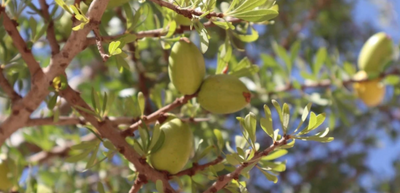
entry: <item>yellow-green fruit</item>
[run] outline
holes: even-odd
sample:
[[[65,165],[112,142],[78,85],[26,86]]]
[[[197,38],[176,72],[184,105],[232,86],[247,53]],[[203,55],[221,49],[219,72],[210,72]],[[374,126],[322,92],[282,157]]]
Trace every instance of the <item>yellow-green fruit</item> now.
[[[157,151],[151,154],[149,158],[150,162],[154,168],[160,170],[167,171],[171,174],[175,174],[182,170],[188,161],[193,150],[193,134],[188,124],[183,122],[180,119],[176,118],[165,123],[161,126],[161,130],[164,131],[165,137],[164,143],[161,148]]]
[[[183,39],[174,44],[171,50],[171,53],[169,57],[169,64],[168,69],[169,73],[169,77],[171,81],[175,87],[181,94],[188,95],[194,94],[199,88],[202,82],[205,75],[205,62],[202,54],[198,48],[192,43],[187,39]]]
[[[242,82],[236,77],[232,75],[224,74],[218,74],[206,78],[203,83],[198,94],[198,101],[201,106],[205,109],[213,113],[218,114],[224,114],[233,113],[238,111],[242,109],[250,102],[251,98],[251,94],[244,83]]]
[[[177,25],[190,26],[192,22],[190,21],[192,20],[180,14],[177,14],[176,18],[175,19],[177,23]]]
[[[130,1],[128,0],[110,0],[107,5],[107,9],[111,9],[122,5]],[[94,0],[84,0],[84,3],[88,5],[90,5],[90,3]]]
[[[11,180],[11,179],[8,178],[8,174],[11,172],[9,166],[7,162],[3,160],[1,164],[0,162],[0,190],[1,190],[5,191],[10,189],[11,188],[13,184]]]
[[[392,59],[393,55],[393,43],[391,39],[387,34],[381,32],[372,36],[366,41],[361,50],[358,60],[358,65],[359,69],[367,72],[368,73],[372,72],[373,73],[379,73],[384,65]]]
[[[380,78],[376,79],[354,83],[353,87],[357,95],[367,106],[372,107],[376,106],[380,104],[384,98],[385,94],[385,86],[380,82]],[[359,71],[354,77],[355,80],[361,80],[366,79],[368,75],[365,71]]]

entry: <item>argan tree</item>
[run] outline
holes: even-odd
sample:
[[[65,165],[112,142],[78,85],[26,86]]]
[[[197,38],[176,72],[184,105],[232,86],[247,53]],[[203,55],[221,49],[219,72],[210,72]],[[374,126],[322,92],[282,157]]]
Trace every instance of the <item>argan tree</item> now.
[[[386,126],[393,139],[397,139],[399,117],[400,71],[396,56],[397,46],[385,32],[378,33],[371,28],[363,32],[352,25],[351,10],[353,3],[348,1],[316,0],[309,1],[239,0],[218,1],[214,0],[33,0],[3,0],[0,10],[0,88],[2,113],[0,117],[0,191],[13,192],[205,192],[281,192],[287,188],[295,192],[303,191],[322,192],[364,191],[364,187],[354,182],[362,175],[372,174],[362,161],[367,155],[365,151],[355,152],[346,151],[353,146],[373,147],[378,137],[368,134],[380,126]],[[394,192],[400,188],[395,182],[385,181],[374,188]],[[316,36],[302,39],[299,35],[305,29]],[[297,184],[290,180],[296,175],[301,176]],[[322,40],[324,44],[315,45],[314,40]],[[344,166],[351,172],[341,171]],[[315,154],[323,155],[313,160]]]

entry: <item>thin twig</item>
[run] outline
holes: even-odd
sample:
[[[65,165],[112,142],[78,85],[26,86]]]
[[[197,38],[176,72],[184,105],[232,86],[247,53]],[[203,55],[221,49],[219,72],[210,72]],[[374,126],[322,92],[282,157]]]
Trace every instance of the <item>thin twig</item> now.
[[[142,31],[135,33],[137,41],[138,40],[144,38],[154,38],[161,37],[167,34],[169,32],[163,28],[159,28],[159,29],[148,30],[146,31]],[[176,30],[174,34],[181,34],[187,31],[190,31],[194,30],[194,27],[186,26],[179,26]],[[102,37],[103,42],[109,43],[110,42],[116,40],[126,34],[119,34],[121,35],[111,36],[106,36]],[[96,38],[87,38],[86,42],[86,46],[96,44]],[[229,18],[228,17],[227,22],[238,23],[242,22],[243,20],[235,18]],[[216,26],[215,24],[210,21],[203,23],[203,26],[207,28]]]
[[[0,66],[0,86],[10,99],[11,99],[12,103],[15,103],[16,101],[21,99],[21,96],[17,93],[16,92],[13,88],[9,83],[3,74],[3,70]]]
[[[177,13],[182,15],[191,19],[192,17],[192,15],[201,16],[205,13],[204,12],[198,11],[197,11],[194,9],[183,9],[178,6],[171,3],[167,1],[161,0],[149,0],[163,7],[165,7],[170,9]],[[210,12],[205,17],[209,19],[209,18],[214,17],[224,18],[224,14],[222,13]]]
[[[249,163],[252,163],[256,161],[262,157],[267,155],[280,146],[285,145],[290,138],[290,136],[284,136],[281,140],[277,141],[271,145],[271,146],[264,150],[256,153],[254,157],[249,161],[241,164],[232,172],[223,176],[220,176],[216,182],[205,191],[203,192],[206,193],[215,193],[223,188],[230,182],[234,179],[238,179],[240,175],[241,171],[249,165]]]
[[[107,54],[106,54],[104,49],[102,45],[102,38],[99,31],[99,27],[98,26],[94,28],[93,31],[95,35],[96,40],[96,44],[99,52],[104,62],[106,62],[110,56]]]
[[[47,35],[46,37],[48,41],[52,51],[52,55],[58,54],[60,48],[58,42],[57,43],[54,27],[54,22],[50,15],[48,10],[49,8],[48,3],[47,5],[46,0],[40,0],[41,9],[44,20],[48,23],[47,31]]]
[[[205,169],[210,166],[218,164],[224,160],[223,157],[219,156],[214,160],[208,163],[201,165],[196,164],[194,163],[192,167],[181,171],[173,175],[174,176],[182,176],[187,175],[192,176],[196,174],[196,172],[201,171]]]
[[[147,179],[145,175],[140,173],[139,174],[134,183],[132,186],[132,187],[129,192],[130,193],[135,193],[139,192],[142,186],[147,183]]]
[[[157,121],[163,122],[162,118],[163,119],[166,120],[166,117],[164,117],[164,113],[166,113],[188,102],[188,101],[198,95],[196,93],[192,95],[186,95],[182,97],[177,99],[172,103],[158,110],[150,115],[145,117],[144,119],[146,124],[153,123]],[[138,128],[142,123],[141,119],[128,128],[122,131],[121,132],[121,136],[125,137],[124,138],[128,136],[132,136],[134,131],[138,129]]]

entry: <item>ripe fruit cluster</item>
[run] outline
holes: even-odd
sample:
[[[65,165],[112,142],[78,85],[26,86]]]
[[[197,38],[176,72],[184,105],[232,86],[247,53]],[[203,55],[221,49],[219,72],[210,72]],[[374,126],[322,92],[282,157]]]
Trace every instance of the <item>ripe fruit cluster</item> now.
[[[204,58],[202,54],[198,48],[186,38],[183,38],[173,45],[169,59],[169,66],[168,68],[170,80],[178,91],[182,94],[187,95],[198,93],[198,101],[201,107],[215,114],[225,114],[237,112],[245,107],[250,101],[251,95],[245,84],[236,77],[232,75],[225,74],[211,75],[204,79],[206,70]],[[161,130],[164,131],[165,137],[162,147],[158,151],[150,153],[149,160],[152,166],[157,169],[169,172],[171,174],[175,174],[182,170],[188,161],[193,150],[193,134],[188,124],[183,122],[177,118],[169,120],[161,126]]]
[[[379,74],[383,69],[384,65],[388,63],[392,59],[393,53],[393,43],[391,39],[386,33],[380,32],[372,36],[366,41],[361,50],[358,60],[358,66],[360,71],[354,76],[354,80],[364,80],[368,78],[371,74]],[[385,86],[380,82],[382,78],[376,78],[376,79],[358,82],[353,85],[355,91],[357,95],[367,106],[371,107],[379,105],[382,101],[384,97],[385,93]]]

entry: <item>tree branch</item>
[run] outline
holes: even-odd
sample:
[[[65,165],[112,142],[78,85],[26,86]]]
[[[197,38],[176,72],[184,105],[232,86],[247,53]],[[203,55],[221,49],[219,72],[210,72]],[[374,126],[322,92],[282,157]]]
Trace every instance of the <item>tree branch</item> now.
[[[224,158],[220,156],[214,160],[208,163],[201,165],[196,164],[198,163],[193,163],[193,165],[192,167],[181,171],[173,175],[174,176],[182,176],[187,175],[192,176],[196,174],[196,172],[201,171],[205,169],[210,166],[218,164],[224,160]]]
[[[147,177],[154,182],[161,180],[166,190],[170,192],[176,192],[169,184],[167,176],[162,173],[155,170],[135,151],[131,145],[126,142],[125,138],[121,136],[119,130],[114,127],[109,120],[98,121],[97,118],[92,115],[78,109],[77,110],[80,114],[97,129],[102,137],[110,140],[110,141],[128,161],[134,164],[138,172],[141,173],[146,174]],[[71,106],[79,106],[86,109],[91,109],[89,105],[80,97],[79,93],[73,90],[69,86],[60,92],[60,96],[61,96],[67,100],[67,102],[71,104]]]
[[[143,174],[139,173],[139,174],[134,183],[132,186],[132,187],[129,192],[130,193],[135,193],[139,192],[142,186],[147,183],[147,177]]]
[[[21,55],[21,56],[26,63],[29,69],[32,79],[36,74],[37,73],[42,73],[41,68],[39,64],[34,57],[31,51],[27,46],[25,41],[21,36],[18,31],[16,27],[18,24],[15,20],[11,20],[5,11],[0,12],[0,13],[3,17],[3,25],[9,36],[13,39],[13,43],[14,45],[18,50]]]
[[[177,99],[172,103],[158,110],[150,115],[145,117],[145,119],[144,119],[146,124],[152,123],[158,121],[160,121],[162,123],[166,118],[165,116],[164,118],[164,113],[166,113],[186,103],[191,99],[197,96],[197,93],[196,93],[192,95],[186,95],[182,97]],[[142,123],[141,119],[128,128],[120,132],[122,137],[132,136],[134,131],[138,129],[138,128]]]
[[[99,27],[98,26],[94,28],[93,31],[95,35],[96,40],[96,44],[99,52],[104,62],[106,62],[110,56],[105,52],[103,47],[102,46],[102,38],[99,31]]]
[[[146,31],[142,31],[135,33],[137,41],[138,40],[144,38],[152,38],[161,37],[167,34],[169,32],[163,28],[159,28],[159,29],[148,30]],[[195,29],[188,26],[181,26],[176,29],[176,30],[174,34],[181,34],[185,32],[186,31],[191,31]],[[112,41],[116,40],[124,35],[125,34],[121,34],[121,35],[112,36],[108,36],[102,37],[103,41],[108,43]],[[96,44],[96,38],[87,38],[86,42],[86,46]],[[227,22],[238,23],[243,21],[243,20],[235,18],[229,18],[228,17]],[[215,24],[210,21],[203,23],[205,28],[217,26]]]
[[[200,16],[204,14],[204,13],[200,11],[196,11],[195,9],[183,9],[178,6],[163,0],[149,0],[163,7],[169,8],[170,9],[177,13],[182,15],[191,19],[192,17],[192,15]],[[225,14],[221,13],[211,12],[204,17],[208,18],[215,17],[223,18]]]
[[[47,31],[47,35],[46,37],[48,41],[52,51],[52,55],[58,54],[60,48],[58,43],[56,39],[54,28],[54,24],[53,20],[50,15],[48,10],[49,8],[48,3],[47,5],[46,0],[40,0],[41,9],[44,20],[48,23]]]
[[[10,99],[11,99],[12,103],[14,103],[22,98],[21,97],[18,93],[17,94],[11,85],[9,83],[3,74],[3,70],[0,66],[0,86]]]
[[[6,29],[13,39],[16,46],[24,59],[28,64],[28,67],[33,74],[31,82],[32,82],[32,88],[22,100],[12,108],[11,114],[0,126],[0,147],[9,136],[24,125],[33,111],[37,108],[49,93],[48,87],[53,79],[55,77],[63,73],[73,58],[83,49],[87,34],[92,30],[95,25],[99,23],[102,16],[105,10],[109,0],[93,0],[89,9],[87,15],[91,22],[82,29],[78,31],[73,32],[64,46],[61,52],[55,55],[51,58],[50,65],[43,71],[46,73],[38,73],[42,71],[39,65],[35,60],[30,50],[25,50],[26,46],[23,40],[16,29],[13,23],[6,14],[2,6],[0,10],[0,13],[3,17],[3,23]]]
[[[232,172],[223,176],[220,176],[216,182],[203,193],[215,193],[223,188],[230,182],[234,179],[238,179],[242,170],[248,166],[250,162],[251,163],[255,162],[260,158],[267,155],[278,147],[286,144],[287,142],[290,138],[290,136],[283,136],[282,140],[277,141],[271,145],[271,146],[264,150],[260,152],[257,152],[253,158],[249,161],[245,162],[240,165]]]

